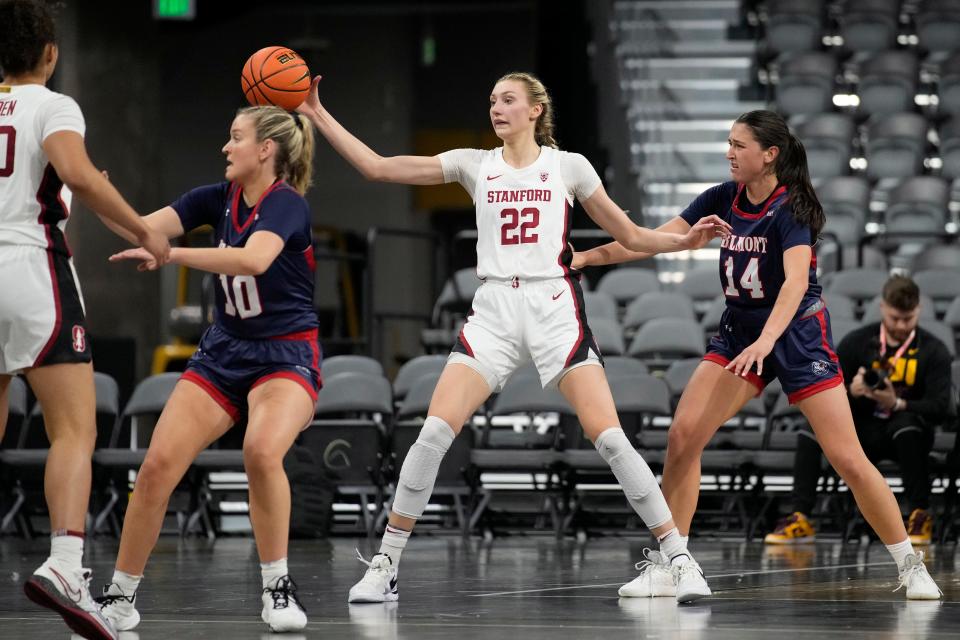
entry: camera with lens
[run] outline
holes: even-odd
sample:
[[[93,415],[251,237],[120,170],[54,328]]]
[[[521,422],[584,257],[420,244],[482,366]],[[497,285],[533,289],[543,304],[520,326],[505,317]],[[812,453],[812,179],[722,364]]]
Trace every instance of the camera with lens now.
[[[875,391],[884,387],[887,385],[888,373],[886,369],[878,368],[872,368],[864,371],[862,378],[864,385],[868,388]]]

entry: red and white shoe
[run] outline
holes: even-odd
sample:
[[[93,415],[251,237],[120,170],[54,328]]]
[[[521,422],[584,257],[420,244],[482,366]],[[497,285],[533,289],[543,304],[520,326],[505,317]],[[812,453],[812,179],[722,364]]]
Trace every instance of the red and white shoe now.
[[[101,615],[98,605],[94,602],[89,592],[91,573],[89,569],[66,569],[55,559],[51,557],[39,567],[24,584],[24,591],[28,598],[34,602],[58,613],[75,633],[90,640],[117,640],[118,635],[111,623]]]

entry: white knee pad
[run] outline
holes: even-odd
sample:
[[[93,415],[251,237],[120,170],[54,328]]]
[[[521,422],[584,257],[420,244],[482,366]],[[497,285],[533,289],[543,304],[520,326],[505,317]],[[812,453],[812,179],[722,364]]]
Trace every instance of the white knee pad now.
[[[392,507],[394,512],[405,517],[417,519],[421,516],[430,498],[442,459],[454,440],[456,434],[446,422],[436,416],[430,416],[425,421],[417,440],[410,448],[402,466]]]
[[[595,445],[600,454],[608,464],[621,486],[630,505],[641,518],[648,528],[652,529],[662,525],[673,518],[654,475],[644,460],[632,446],[621,428],[611,428],[602,432],[596,440]]]

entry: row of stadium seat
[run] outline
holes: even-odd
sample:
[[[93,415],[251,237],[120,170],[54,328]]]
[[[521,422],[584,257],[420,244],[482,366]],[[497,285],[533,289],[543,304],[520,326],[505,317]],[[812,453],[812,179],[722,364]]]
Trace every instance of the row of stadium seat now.
[[[821,48],[825,38],[840,37],[844,51],[858,53],[878,52],[894,47],[903,36],[915,35],[919,49],[931,52],[949,52],[958,48],[960,41],[960,4],[954,0],[925,0],[918,2],[895,0],[843,0],[836,2],[821,0],[767,0],[760,17],[764,21],[766,48],[772,52],[807,51]]]
[[[960,113],[960,52],[935,65],[921,65],[915,53],[908,49],[897,49],[877,53],[857,64],[840,65],[835,57],[826,52],[810,52],[785,54],[766,67],[767,78],[775,91],[777,109],[785,115],[813,114],[835,110],[835,94],[854,94],[859,97],[855,104],[845,104],[837,106],[856,106],[854,113],[860,120],[870,116],[914,110],[919,106],[916,100],[917,93],[928,96],[921,101],[930,115],[940,119]]]

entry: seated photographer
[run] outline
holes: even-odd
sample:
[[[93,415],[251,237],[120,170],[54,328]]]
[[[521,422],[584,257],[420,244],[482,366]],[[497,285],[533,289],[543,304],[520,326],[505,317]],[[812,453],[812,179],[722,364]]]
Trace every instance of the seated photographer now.
[[[881,322],[863,326],[847,335],[838,345],[837,350],[860,443],[871,461],[892,460],[898,465],[910,514],[907,528],[912,544],[928,544],[932,538],[933,518],[929,511],[930,483],[928,467],[935,427],[945,419],[951,410],[951,358],[944,343],[918,325],[920,306],[919,289],[911,279],[903,276],[893,276],[884,285],[881,302]],[[815,529],[807,517],[813,510],[822,461],[822,452],[812,432],[807,427],[799,433],[794,468],[793,513],[779,521],[774,531],[765,537],[768,544],[790,544],[815,540]]]

